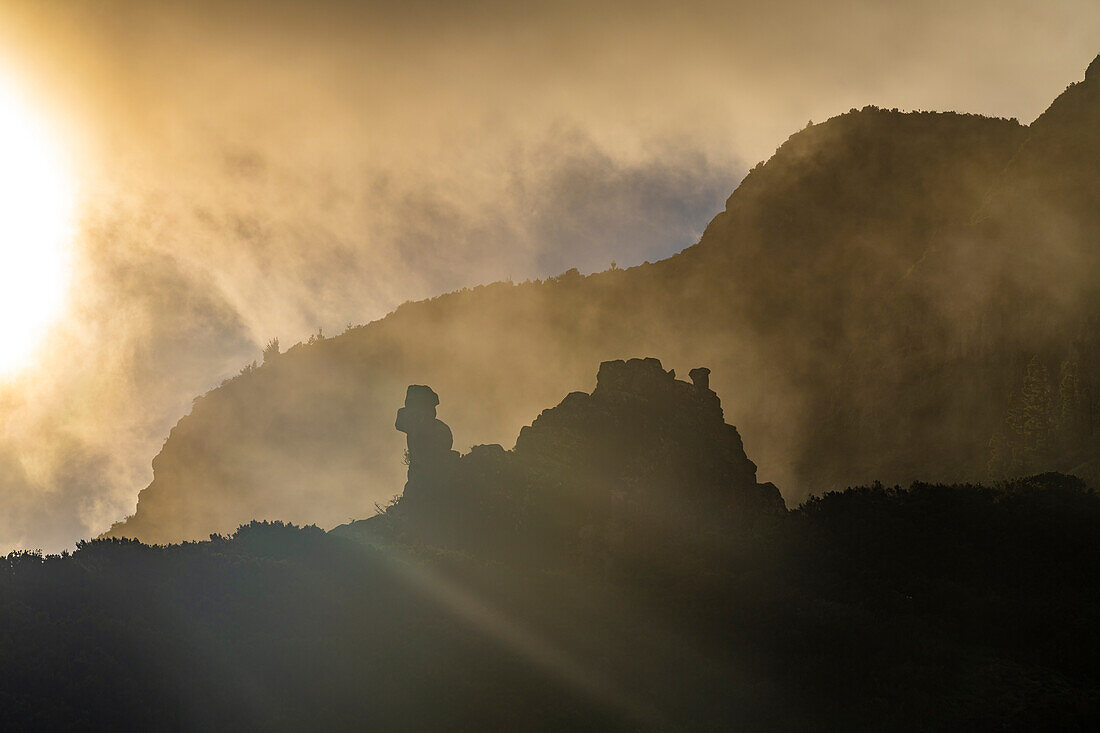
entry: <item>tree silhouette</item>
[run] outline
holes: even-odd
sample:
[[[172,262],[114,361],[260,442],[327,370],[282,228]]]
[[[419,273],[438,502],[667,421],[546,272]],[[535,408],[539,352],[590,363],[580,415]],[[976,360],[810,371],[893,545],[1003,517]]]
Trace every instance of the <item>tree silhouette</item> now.
[[[280,353],[280,348],[279,339],[276,337],[271,339],[262,351],[263,362],[266,363],[271,359],[279,355]]]

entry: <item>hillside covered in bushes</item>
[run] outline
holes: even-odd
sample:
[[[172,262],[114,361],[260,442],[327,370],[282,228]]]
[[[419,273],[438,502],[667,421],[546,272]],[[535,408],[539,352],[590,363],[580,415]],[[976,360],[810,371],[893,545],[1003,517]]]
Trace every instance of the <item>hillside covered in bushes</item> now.
[[[408,482],[402,495],[372,517],[326,531],[281,523],[253,522],[203,541],[162,547],[113,538],[82,542],[73,554],[12,553],[0,563],[0,656],[14,673],[0,677],[0,709],[12,729],[46,728],[336,730],[930,730],[1093,730],[1100,720],[1100,498],[1076,477],[1052,473],[985,485],[864,486],[825,494],[788,511],[775,486],[756,481],[756,470],[701,367],[682,382],[653,359],[603,363],[594,392],[570,394],[523,429],[514,450],[482,445],[465,454],[452,451],[444,401],[429,386],[410,386],[397,426],[408,435]]]

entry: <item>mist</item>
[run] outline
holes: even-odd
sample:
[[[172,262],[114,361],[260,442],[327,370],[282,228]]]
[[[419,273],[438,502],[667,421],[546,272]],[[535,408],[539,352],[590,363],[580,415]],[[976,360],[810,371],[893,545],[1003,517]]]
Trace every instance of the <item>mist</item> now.
[[[1025,3],[924,4],[902,9],[857,2],[834,9],[817,3],[698,3],[673,12],[658,4],[559,4],[520,11],[507,4],[221,2],[177,4],[117,1],[0,3],[0,64],[38,100],[70,152],[81,192],[68,313],[44,337],[35,363],[0,389],[1,550],[17,546],[59,550],[131,513],[160,444],[194,398],[235,374],[274,336],[285,346],[377,319],[402,303],[481,283],[547,277],[575,267],[586,273],[661,259],[692,245],[749,168],[804,125],[868,103],[907,109],[957,109],[1030,122],[1094,55],[1100,8],[1085,1],[1041,9]]]

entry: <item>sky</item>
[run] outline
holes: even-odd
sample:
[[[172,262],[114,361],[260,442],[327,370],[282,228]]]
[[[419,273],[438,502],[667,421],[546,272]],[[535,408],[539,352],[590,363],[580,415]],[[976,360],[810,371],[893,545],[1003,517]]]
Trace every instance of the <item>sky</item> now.
[[[380,317],[402,302],[494,280],[545,277],[575,267],[588,272],[660,259],[693,244],[746,171],[804,125],[862,106],[966,111],[1030,122],[1100,51],[1100,5],[1093,1],[880,2],[427,2],[67,0],[0,1],[0,79],[14,83],[67,160],[75,191],[65,303],[24,366],[0,381],[0,550],[22,547],[59,551],[133,512],[138,491],[151,480],[150,460],[193,399],[255,359],[273,336],[287,347],[322,329],[327,336]],[[7,267],[23,242],[0,242],[0,267]]]

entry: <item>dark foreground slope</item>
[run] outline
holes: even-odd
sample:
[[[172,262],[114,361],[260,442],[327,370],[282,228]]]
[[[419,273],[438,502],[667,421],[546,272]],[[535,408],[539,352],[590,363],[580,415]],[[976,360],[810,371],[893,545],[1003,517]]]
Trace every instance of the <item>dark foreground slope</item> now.
[[[654,353],[673,367],[709,363],[766,480],[775,481],[795,501],[811,492],[879,479],[891,482],[988,477],[990,440],[999,434],[1011,461],[994,460],[996,472],[1015,474],[1054,469],[1100,475],[1096,458],[1100,357],[1096,336],[1100,186],[1100,73],[1094,63],[1085,81],[1071,87],[1032,125],[959,114],[909,113],[865,108],[801,130],[747,176],[696,245],[663,262],[584,276],[573,272],[544,282],[491,285],[404,306],[380,321],[280,355],[198,400],[153,462],[154,480],[140,495],[137,513],[109,533],[160,542],[207,535],[255,517],[280,517],[332,526],[391,496],[400,481],[399,438],[389,429],[394,400],[409,382],[428,383],[456,399],[450,414],[458,445],[511,439],[530,414],[567,391],[590,388],[589,364],[639,353]],[[1016,403],[1035,357],[1053,396],[1037,408],[1039,420],[1005,422]],[[1068,413],[1085,416],[1067,439],[1054,426],[1065,370],[1078,375]]]
[[[11,729],[365,730],[1096,730],[1100,715],[1100,499],[1074,477],[1049,474],[989,487],[916,484],[907,490],[877,486],[824,495],[788,514],[771,487],[756,483],[751,463],[710,391],[675,380],[650,361],[605,365],[595,393],[570,396],[526,428],[514,451],[482,447],[460,458],[412,439],[409,486],[401,500],[379,516],[332,531],[256,522],[209,541],[157,548],[122,539],[85,542],[69,557],[13,554],[0,563],[0,710]],[[613,424],[630,434],[626,441],[604,430]]]

